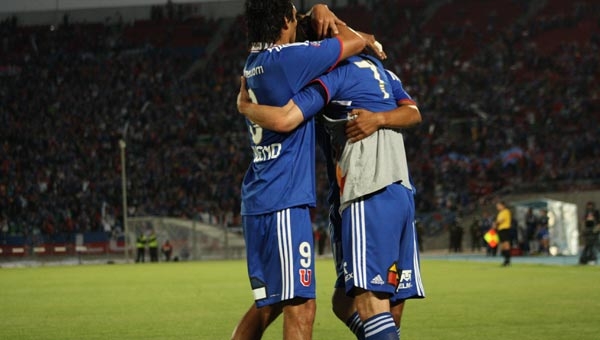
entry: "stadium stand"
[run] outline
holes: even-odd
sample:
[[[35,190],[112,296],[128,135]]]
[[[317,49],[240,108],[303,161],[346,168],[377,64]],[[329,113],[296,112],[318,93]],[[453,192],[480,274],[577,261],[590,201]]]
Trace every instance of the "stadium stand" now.
[[[121,183],[118,140],[127,139],[129,216],[166,216],[184,218],[205,216],[204,222],[239,227],[240,184],[250,158],[245,127],[234,106],[246,52],[242,17],[236,18],[212,55],[204,54],[214,28],[223,21],[185,13],[171,19],[154,13],[152,18],[131,23],[94,24],[65,22],[51,31],[47,26],[23,27],[13,18],[0,23],[0,236],[1,256],[73,252],[74,235],[83,233],[86,247],[106,251],[110,236],[122,229]],[[450,203],[467,212],[498,191],[599,189],[600,185],[600,142],[599,44],[600,4],[590,0],[573,3],[554,0],[536,2],[537,6],[511,0],[432,2],[416,0],[381,0],[365,5],[335,9],[340,18],[378,36],[391,57],[385,64],[400,76],[408,92],[418,101],[425,123],[406,133],[407,150],[418,194],[418,213],[424,216],[438,213]],[[327,219],[325,171],[319,161],[319,207],[314,214],[317,224]],[[205,64],[191,76],[183,77],[200,58]]]

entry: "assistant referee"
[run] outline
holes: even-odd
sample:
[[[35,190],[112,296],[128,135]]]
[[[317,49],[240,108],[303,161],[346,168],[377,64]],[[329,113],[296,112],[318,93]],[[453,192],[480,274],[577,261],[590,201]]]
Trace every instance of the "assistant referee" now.
[[[510,266],[511,250],[511,232],[510,232],[512,217],[511,211],[507,207],[504,201],[498,201],[496,204],[496,208],[498,212],[494,225],[494,227],[497,231],[499,236],[501,253],[504,258],[503,266]]]

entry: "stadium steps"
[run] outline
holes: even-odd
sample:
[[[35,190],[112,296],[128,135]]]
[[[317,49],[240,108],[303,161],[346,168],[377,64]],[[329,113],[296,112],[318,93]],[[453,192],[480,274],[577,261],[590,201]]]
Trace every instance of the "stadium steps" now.
[[[214,33],[211,40],[208,43],[205,49],[203,57],[199,59],[191,65],[182,78],[187,79],[191,78],[196,72],[203,71],[206,67],[207,59],[208,61],[211,57],[223,43],[228,32],[235,21],[235,18],[224,18],[220,19],[220,23],[218,27]]]
[[[163,224],[177,226],[194,230],[210,238],[219,240],[226,239],[229,247],[245,247],[245,242],[243,237],[238,233],[230,231],[224,232],[223,226],[219,226],[191,220],[187,219],[165,217],[160,219]]]

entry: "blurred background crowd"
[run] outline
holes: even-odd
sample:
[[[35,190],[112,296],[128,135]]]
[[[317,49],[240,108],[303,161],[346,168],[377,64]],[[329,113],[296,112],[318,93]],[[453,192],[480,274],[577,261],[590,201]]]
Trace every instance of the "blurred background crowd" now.
[[[240,183],[252,157],[243,117],[237,113],[235,102],[246,54],[243,18],[213,19],[194,14],[187,5],[154,6],[150,18],[133,22],[75,23],[66,16],[57,26],[24,26],[14,17],[0,22],[0,233],[4,235],[59,234],[89,231],[110,231],[121,228],[122,208],[120,140],[126,141],[128,216],[146,215],[203,218],[209,222],[239,227]],[[600,4],[596,1],[465,1],[381,0],[349,6],[332,10],[354,28],[375,33],[390,57],[384,64],[401,78],[408,93],[417,101],[424,123],[405,133],[409,163],[417,190],[417,214],[425,214],[450,207],[459,211],[470,212],[490,197],[501,192],[600,189],[600,50]],[[315,222],[327,220],[325,170],[320,158],[318,187],[319,199]]]

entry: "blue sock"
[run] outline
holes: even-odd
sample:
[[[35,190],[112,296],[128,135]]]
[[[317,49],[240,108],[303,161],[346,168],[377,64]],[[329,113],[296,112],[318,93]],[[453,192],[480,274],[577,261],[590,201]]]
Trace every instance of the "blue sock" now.
[[[363,325],[365,334],[365,340],[398,340],[399,337],[395,323],[392,316],[390,312],[385,312],[376,315],[366,320]]]
[[[401,329],[399,326],[397,329],[398,338],[401,339]]]
[[[365,338],[364,333],[363,324],[357,312],[354,312],[352,315],[346,322],[347,327],[355,334],[358,340],[364,340]]]

